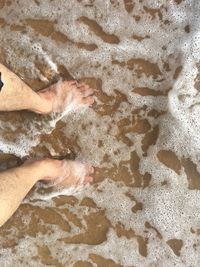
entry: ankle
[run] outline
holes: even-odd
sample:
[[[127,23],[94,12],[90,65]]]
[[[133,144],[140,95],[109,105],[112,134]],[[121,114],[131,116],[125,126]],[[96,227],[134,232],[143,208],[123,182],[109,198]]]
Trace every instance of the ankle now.
[[[48,158],[44,158],[35,162],[34,167],[35,168],[36,168],[39,174],[39,178],[38,180],[54,181],[55,180],[62,176],[66,172],[65,167],[66,169],[66,166],[62,160],[57,160]]]
[[[52,112],[53,108],[53,97],[52,97],[48,95],[48,96],[43,92],[38,92],[37,94],[39,98],[38,99],[37,105],[36,105],[30,110],[36,113],[43,114],[48,114]]]

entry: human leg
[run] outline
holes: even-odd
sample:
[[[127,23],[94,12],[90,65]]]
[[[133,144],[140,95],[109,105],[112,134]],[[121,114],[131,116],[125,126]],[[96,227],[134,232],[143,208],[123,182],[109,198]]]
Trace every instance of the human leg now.
[[[16,210],[26,195],[34,185],[34,184],[40,180],[52,181],[56,184],[60,184],[64,186],[76,186],[80,184],[84,184],[92,182],[93,178],[90,176],[93,172],[93,168],[91,167],[75,161],[71,161],[63,160],[44,159],[37,161],[29,162],[24,164],[19,167],[10,169],[6,171],[0,173],[0,226],[2,226],[12,215]]]
[[[74,105],[85,105],[89,106],[93,104],[94,100],[92,96],[93,90],[86,85],[82,83],[78,83],[75,81],[67,81],[59,82],[45,89],[38,92],[35,92],[26,84],[15,74],[5,67],[4,65],[0,64],[1,78],[4,84],[0,93],[0,111],[29,110],[38,113],[43,114],[47,114],[53,112],[60,112],[65,109],[67,105],[72,105],[72,101]]]

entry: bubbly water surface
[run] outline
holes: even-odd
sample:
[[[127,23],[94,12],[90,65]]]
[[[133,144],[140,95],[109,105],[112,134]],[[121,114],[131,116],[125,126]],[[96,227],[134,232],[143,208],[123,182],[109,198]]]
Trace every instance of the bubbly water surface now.
[[[0,267],[37,266],[109,267],[130,266],[145,267],[200,266],[200,174],[199,161],[200,137],[199,133],[200,123],[200,78],[199,73],[200,63],[200,2],[196,0],[74,0],[68,1],[32,0],[4,1],[0,1],[0,50],[1,60],[35,89],[40,89],[62,77],[67,79],[74,78],[84,81],[95,89],[96,103],[93,109],[89,109],[79,114],[70,112],[65,116],[44,117],[26,112],[0,114],[0,149],[5,153],[10,153],[20,157],[28,155],[35,156],[59,155],[68,154],[96,166],[95,181],[93,185],[74,192],[67,189],[60,191],[38,183],[11,219],[0,230]],[[2,160],[2,169],[6,168],[7,160]]]

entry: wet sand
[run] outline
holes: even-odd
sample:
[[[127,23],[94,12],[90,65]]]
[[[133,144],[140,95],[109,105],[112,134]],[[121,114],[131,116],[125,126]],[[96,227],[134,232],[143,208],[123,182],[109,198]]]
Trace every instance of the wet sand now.
[[[38,115],[25,111],[20,112],[0,113],[1,140],[6,146],[0,156],[0,166],[1,170],[20,164],[22,157],[26,155],[35,157],[68,155],[70,159],[79,158],[95,165],[95,179],[93,185],[85,190],[69,196],[63,192],[54,194],[55,189],[41,183],[37,184],[13,216],[0,230],[0,266],[71,266],[75,267],[166,266],[198,266],[200,242],[199,237],[200,232],[198,203],[200,184],[200,175],[197,162],[188,149],[186,154],[176,130],[179,126],[169,110],[169,94],[181,74],[183,61],[179,52],[167,50],[166,41],[169,37],[163,35],[160,41],[156,33],[147,31],[148,24],[159,25],[159,30],[165,32],[171,27],[175,33],[185,36],[190,33],[190,25],[186,23],[178,25],[168,20],[167,13],[169,8],[167,1],[162,1],[163,5],[156,7],[144,1],[73,1],[68,5],[62,1],[36,1],[19,1],[17,6],[10,1],[0,1],[0,26],[1,36],[0,53],[2,62],[24,79],[34,90],[38,90],[56,81],[61,77],[65,79],[74,78],[87,83],[95,90],[96,102],[93,109],[79,115],[70,114],[58,121],[54,129],[49,126],[51,117]],[[65,21],[65,16],[69,16],[77,28],[71,27],[70,19]],[[179,6],[183,2],[174,0],[172,5]],[[158,59],[152,57],[158,48]],[[195,88],[199,88],[197,75]],[[184,94],[180,94],[179,98],[184,100]],[[191,254],[191,260],[187,257],[187,253]],[[107,14],[102,14],[106,9],[107,4]],[[111,23],[113,11],[113,26]]]

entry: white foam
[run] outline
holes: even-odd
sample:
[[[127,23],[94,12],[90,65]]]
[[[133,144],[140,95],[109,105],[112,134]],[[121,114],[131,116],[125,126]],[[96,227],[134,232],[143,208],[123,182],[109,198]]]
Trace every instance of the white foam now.
[[[93,163],[96,167],[117,168],[122,160],[130,172],[131,166],[127,165],[132,151],[136,151],[140,158],[140,171],[143,175],[146,171],[152,175],[150,185],[144,189],[126,186],[121,182],[112,182],[108,174],[97,187],[93,186],[76,191],[72,188],[43,195],[36,190],[26,202],[43,207],[54,207],[53,197],[63,194],[75,194],[80,200],[84,197],[91,197],[100,209],[104,209],[107,217],[114,225],[120,222],[127,230],[131,228],[136,234],[148,239],[147,257],[141,256],[136,238],[118,237],[113,229],[108,232],[106,241],[97,246],[65,244],[58,240],[61,237],[70,235],[55,225],[51,226],[54,231],[49,237],[38,234],[36,239],[29,237],[20,241],[14,254],[10,249],[1,249],[1,266],[21,266],[20,259],[25,266],[27,262],[35,266],[31,256],[37,255],[37,245],[47,244],[53,256],[66,266],[71,266],[75,260],[88,260],[88,253],[95,253],[111,259],[124,266],[171,266],[199,266],[199,256],[193,245],[199,242],[198,237],[190,231],[191,226],[198,230],[200,215],[199,205],[200,197],[199,190],[188,190],[188,181],[183,166],[179,176],[157,159],[158,150],[170,150],[176,153],[178,158],[191,158],[196,165],[200,161],[199,151],[200,145],[199,130],[200,126],[199,113],[200,92],[194,87],[194,80],[198,72],[197,64],[200,60],[200,41],[199,20],[200,5],[199,1],[185,0],[178,5],[173,0],[152,1],[134,1],[134,9],[129,15],[124,6],[124,1],[96,1],[94,7],[84,6],[89,1],[69,1],[65,5],[62,0],[54,1],[41,0],[40,9],[35,3],[27,4],[27,0],[20,0],[13,10],[8,6],[0,11],[1,17],[10,23],[20,24],[25,18],[43,18],[57,21],[54,27],[75,42],[95,43],[99,48],[92,51],[77,49],[76,45],[69,42],[62,44],[57,43],[50,38],[36,33],[28,25],[26,34],[9,31],[9,26],[2,27],[0,40],[7,56],[7,62],[12,62],[13,69],[17,71],[25,66],[29,71],[30,78],[48,79],[33,65],[37,56],[45,62],[55,76],[58,71],[57,65],[64,65],[73,77],[78,79],[82,77],[94,77],[102,80],[102,91],[114,98],[108,105],[113,106],[116,89],[127,97],[128,101],[121,103],[115,113],[102,116],[90,109],[81,114],[74,113],[74,102],[60,115],[54,114],[50,120],[36,118],[30,123],[25,120],[22,127],[29,129],[14,142],[9,142],[1,135],[0,147],[3,151],[23,156],[39,143],[36,136],[42,133],[50,133],[61,118],[67,126],[61,130],[67,138],[77,138],[77,142],[81,149],[78,153],[78,158]],[[134,145],[128,146],[117,136],[119,129],[117,122],[124,118],[132,120],[135,108],[141,108],[147,105],[147,112],[153,109],[168,112],[157,119],[148,119],[153,128],[159,124],[159,137],[155,146],[150,147],[146,157],[143,156],[141,140],[144,135],[127,133]],[[120,44],[106,43],[87,26],[76,20],[81,16],[85,16],[98,22],[104,31],[119,36]],[[137,75],[137,63],[132,70],[125,64],[133,58],[141,58],[152,63],[156,63],[161,72],[156,78],[151,75]],[[168,96],[141,96],[132,92],[134,87],[147,87],[156,90],[162,90],[172,88]],[[170,247],[166,244],[167,240],[175,238],[183,240],[183,245],[180,257],[176,256]],[[157,13],[154,19],[151,14],[144,13],[143,5],[152,8],[158,8],[164,5],[167,9],[162,8],[163,21],[161,22]],[[89,213],[88,208],[64,204],[70,209],[85,223],[83,216]],[[134,214],[131,210],[135,202],[126,195],[127,192],[143,203],[143,209]],[[1,129],[9,128],[13,131],[21,126],[17,121],[15,125],[1,122]],[[144,228],[147,220],[163,235],[161,241],[154,230]],[[177,80],[173,79],[176,68],[182,64],[183,68]],[[140,42],[132,38],[133,34],[140,36],[151,36]],[[81,231],[72,225],[72,233],[77,235]],[[139,14],[142,18],[137,23],[133,16]],[[184,29],[186,25],[190,25],[190,32],[186,33]],[[165,71],[164,62],[168,63],[170,70]],[[161,186],[161,182],[167,180],[167,186]],[[112,60],[117,60],[119,64],[111,64]],[[170,24],[164,24],[163,20],[169,20]],[[45,266],[39,261],[36,266]],[[97,104],[102,105],[101,101],[97,98]],[[105,154],[109,160],[103,161]],[[103,145],[97,146],[100,139]],[[181,99],[179,95],[188,95]]]

